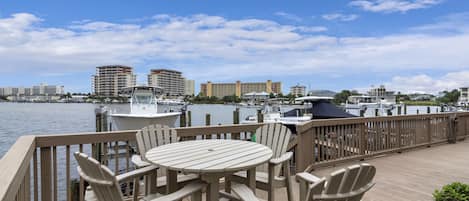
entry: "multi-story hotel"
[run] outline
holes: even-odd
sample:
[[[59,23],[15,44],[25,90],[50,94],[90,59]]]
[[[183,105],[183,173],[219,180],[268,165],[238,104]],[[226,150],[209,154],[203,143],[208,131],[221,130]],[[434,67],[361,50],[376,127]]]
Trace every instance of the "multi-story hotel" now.
[[[30,88],[20,87],[6,87],[0,88],[0,95],[3,96],[52,96],[63,95],[64,93],[64,86],[55,85],[39,84],[41,85],[34,86]]]
[[[264,92],[277,94],[281,93],[281,82],[272,82],[271,80],[267,80],[267,82],[245,83],[241,83],[239,80],[235,83],[213,83],[209,81],[206,83],[201,84],[201,93],[206,96],[210,97],[214,96],[219,98],[223,98],[225,96],[230,96],[234,95],[240,97],[246,93],[255,92]]]
[[[120,65],[110,65],[108,66],[102,66],[96,67],[96,75],[93,76],[93,80],[92,84],[94,89],[94,93],[99,96],[118,96],[122,88],[136,86],[136,75],[134,75],[132,67]]]
[[[184,95],[190,96],[194,95],[195,91],[195,81],[193,80],[189,80],[185,79],[185,93]]]
[[[148,77],[148,85],[150,86],[154,86],[163,88],[164,94],[168,95],[169,96],[178,96],[185,95],[185,78],[182,77],[182,73],[178,71],[166,69],[152,69],[149,74]]]
[[[460,89],[459,87],[460,96],[458,101],[458,105],[463,106],[469,106],[469,87],[461,87]]]
[[[290,87],[290,94],[291,94],[297,97],[300,96],[305,96],[306,90],[306,86],[304,86],[297,84],[297,85]]]

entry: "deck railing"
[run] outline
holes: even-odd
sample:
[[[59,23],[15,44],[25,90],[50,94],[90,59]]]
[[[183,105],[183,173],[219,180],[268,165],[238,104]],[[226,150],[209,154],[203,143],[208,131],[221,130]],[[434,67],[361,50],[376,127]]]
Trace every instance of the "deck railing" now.
[[[296,153],[296,167],[297,171],[311,171],[316,168],[333,165],[339,163],[352,160],[358,160],[383,154],[395,152],[400,152],[409,149],[441,143],[454,142],[459,139],[464,139],[469,132],[469,112],[462,113],[448,113],[383,117],[363,118],[332,119],[330,120],[314,120],[301,125],[297,126],[298,135]]]
[[[77,151],[84,152],[98,159],[116,172],[120,173],[128,171],[133,168],[129,160],[134,151],[127,145],[135,143],[135,131],[117,131],[113,132],[104,132],[69,134],[30,136],[21,136],[0,161],[0,200],[5,201],[17,200],[38,201],[72,200],[72,197],[78,196],[78,200],[83,200],[84,180],[78,180],[78,187],[72,185],[72,179],[78,178],[76,171],[76,162],[71,153]],[[298,135],[290,142],[289,148],[295,151],[296,171],[310,170],[321,166],[330,165],[348,160],[355,160],[386,153],[402,151],[406,149],[446,142],[454,133],[455,138],[463,138],[468,134],[469,124],[469,113],[445,113],[441,114],[403,116],[391,117],[365,118],[330,120],[316,120],[297,126]],[[178,135],[184,140],[219,138],[224,139],[249,139],[251,133],[263,124],[253,124],[251,125],[228,125],[199,127],[177,128]],[[130,184],[123,189],[127,192],[131,189]]]

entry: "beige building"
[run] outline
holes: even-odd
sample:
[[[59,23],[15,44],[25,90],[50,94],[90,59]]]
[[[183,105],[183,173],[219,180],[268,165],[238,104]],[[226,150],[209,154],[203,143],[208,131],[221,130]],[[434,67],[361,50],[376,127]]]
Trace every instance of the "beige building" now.
[[[122,88],[136,86],[136,75],[134,75],[132,67],[120,65],[110,65],[108,66],[104,66],[96,67],[96,75],[93,76],[92,82],[92,86],[94,89],[94,93],[99,96],[118,96]]]
[[[460,89],[459,87],[460,96],[458,102],[459,105],[462,106],[469,106],[469,87],[461,87]]]
[[[166,69],[152,69],[149,74],[148,77],[148,85],[150,86],[154,86],[163,88],[164,94],[168,95],[169,96],[180,96],[185,94],[185,78],[182,77],[182,73],[178,71]]]
[[[304,86],[297,84],[297,85],[290,87],[290,94],[291,94],[297,97],[301,96],[305,96],[306,94],[306,86]]]
[[[234,95],[240,97],[246,93],[255,92],[264,92],[277,94],[281,93],[281,82],[272,82],[271,80],[267,80],[267,82],[246,83],[242,83],[238,81],[235,83],[213,83],[209,81],[206,83],[201,84],[201,93],[206,96],[210,97],[214,96],[219,98],[223,98],[225,96],[230,96]]]
[[[195,82],[196,81],[192,80],[185,79],[185,91],[184,95],[186,95],[191,96],[195,94]]]

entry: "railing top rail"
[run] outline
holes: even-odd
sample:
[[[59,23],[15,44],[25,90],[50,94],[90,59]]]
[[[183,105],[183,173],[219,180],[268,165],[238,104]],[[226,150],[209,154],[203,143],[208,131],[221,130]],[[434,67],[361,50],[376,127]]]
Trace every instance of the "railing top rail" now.
[[[448,117],[452,115],[461,116],[469,116],[469,112],[447,112],[449,113],[427,114],[404,115],[396,116],[370,117],[355,117],[351,118],[329,119],[322,119],[312,120],[304,123],[297,126],[297,133],[301,133],[306,131],[313,127],[328,126],[339,125],[343,125],[358,124],[368,122],[378,122],[385,121],[402,120],[425,119],[442,117],[440,118]]]
[[[40,147],[61,146],[67,145],[86,144],[103,142],[116,141],[134,141],[137,130],[128,130],[124,131],[96,132],[76,133],[66,134],[44,135],[38,135],[36,139],[36,147]],[[205,134],[230,133],[236,133],[248,131],[254,131],[263,124],[246,124],[242,125],[222,125],[204,126],[188,127],[176,128],[179,137],[183,137],[200,135]]]
[[[0,199],[3,201],[7,201],[14,200],[17,192],[20,186],[24,176],[29,169],[31,159],[33,155],[35,148],[35,136],[21,136],[16,142],[2,158],[0,161],[0,183],[3,185],[0,185]]]

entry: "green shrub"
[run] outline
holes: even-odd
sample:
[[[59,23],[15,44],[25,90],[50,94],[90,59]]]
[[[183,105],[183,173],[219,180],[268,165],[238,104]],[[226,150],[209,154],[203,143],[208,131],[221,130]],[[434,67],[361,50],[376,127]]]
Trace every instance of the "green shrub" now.
[[[454,182],[454,183],[443,186],[443,187],[440,191],[436,190],[433,194],[435,201],[469,201],[469,185],[457,182]]]

